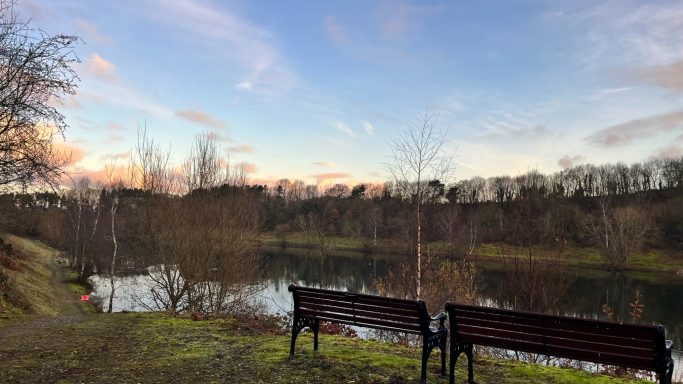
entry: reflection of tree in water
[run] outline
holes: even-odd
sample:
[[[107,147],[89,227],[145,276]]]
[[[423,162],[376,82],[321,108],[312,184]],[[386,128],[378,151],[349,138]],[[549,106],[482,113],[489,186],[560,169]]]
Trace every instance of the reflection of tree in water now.
[[[272,281],[278,287],[282,282],[299,284],[307,286],[321,286],[325,288],[346,290],[353,292],[374,293],[373,285],[376,277],[385,275],[391,261],[371,256],[352,255],[347,257],[343,256],[327,256],[322,258],[315,252],[299,252],[287,253],[280,251],[264,251],[262,269],[264,278]]]

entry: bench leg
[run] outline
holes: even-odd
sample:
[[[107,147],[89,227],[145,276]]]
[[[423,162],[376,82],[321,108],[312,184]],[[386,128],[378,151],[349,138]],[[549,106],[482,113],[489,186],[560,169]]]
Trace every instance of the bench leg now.
[[[422,355],[421,377],[421,382],[422,384],[426,384],[427,380],[427,374],[426,370],[429,356],[431,351],[431,349],[425,348],[423,348]]]
[[[667,361],[665,370],[659,373],[659,384],[672,384],[673,376],[673,361],[671,360]]]
[[[296,339],[298,335],[305,327],[309,326],[309,319],[305,318],[300,318],[299,316],[295,315],[293,319],[292,329],[292,333],[290,349],[290,357],[294,357]],[[316,346],[317,344],[317,332],[316,334]]]
[[[446,374],[446,361],[447,349],[446,345],[447,341],[447,333],[442,336],[442,337],[439,343],[439,347],[441,354],[441,376],[445,376]]]
[[[314,351],[318,351],[318,340],[319,322],[321,322],[317,319],[316,319],[312,321],[312,325],[311,327],[314,333]]]
[[[471,344],[466,344],[464,347],[464,351],[467,357],[468,361],[468,383],[473,384],[475,384],[474,376],[473,371],[473,345]]]
[[[455,378],[455,367],[460,354],[462,350],[458,344],[451,339],[450,349],[449,370],[449,383],[454,384]]]

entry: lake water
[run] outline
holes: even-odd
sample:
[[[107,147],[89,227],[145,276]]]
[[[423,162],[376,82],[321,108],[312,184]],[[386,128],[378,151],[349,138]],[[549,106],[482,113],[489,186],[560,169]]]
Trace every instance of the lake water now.
[[[617,321],[630,321],[631,304],[636,288],[641,292],[644,311],[638,322],[646,324],[661,324],[665,326],[667,338],[673,340],[675,348],[681,349],[683,344],[683,277],[673,274],[632,272],[614,273],[584,269],[570,270],[571,281],[561,299],[565,315],[604,320],[603,304],[609,304]],[[292,299],[287,287],[291,284],[319,287],[363,293],[375,294],[374,285],[376,279],[386,276],[392,265],[398,263],[397,258],[377,256],[364,256],[356,253],[338,254],[326,257],[323,263],[316,253],[299,250],[266,249],[263,253],[265,272],[258,299],[270,313],[285,313],[292,310]],[[513,271],[500,265],[487,265],[479,263],[478,267],[480,279],[481,301],[487,305],[504,306],[510,301],[505,296],[514,285],[509,284],[514,277]],[[118,279],[116,295],[113,305],[114,311],[140,311],[149,310],[151,306],[146,300],[150,284],[149,278],[143,274]],[[94,296],[102,298],[106,309],[110,291],[108,278],[95,276],[91,279],[94,286]],[[683,378],[683,359],[680,352],[676,351],[676,377]],[[438,312],[440,308],[429,308],[434,312]]]

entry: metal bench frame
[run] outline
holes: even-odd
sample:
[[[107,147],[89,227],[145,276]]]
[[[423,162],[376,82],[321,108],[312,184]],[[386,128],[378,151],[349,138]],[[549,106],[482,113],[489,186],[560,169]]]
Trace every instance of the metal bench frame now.
[[[290,352],[290,357],[294,356],[296,339],[299,333],[305,328],[310,328],[314,335],[314,350],[318,352],[318,334],[321,321],[331,322],[370,328],[422,335],[422,353],[421,382],[426,384],[426,367],[429,356],[434,348],[438,348],[441,352],[441,375],[445,376],[446,345],[448,331],[444,324],[447,317],[443,311],[434,317],[429,316],[426,305],[422,300],[407,300],[378,296],[296,286],[291,284],[288,289],[293,294],[294,302],[294,311]],[[431,329],[430,324],[434,321],[439,321],[438,329]]]

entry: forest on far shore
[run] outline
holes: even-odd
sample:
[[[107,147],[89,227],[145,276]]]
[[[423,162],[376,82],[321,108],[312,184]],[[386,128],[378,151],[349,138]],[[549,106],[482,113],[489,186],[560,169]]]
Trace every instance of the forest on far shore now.
[[[284,240],[292,232],[302,235],[310,245],[324,253],[329,250],[332,237],[351,238],[361,243],[367,252],[378,251],[378,241],[404,245],[408,254],[415,239],[414,196],[410,196],[408,186],[397,183],[347,185],[335,184],[326,189],[297,180],[282,179],[272,186],[250,184],[244,170],[236,168],[206,185],[186,184],[186,190],[171,188],[172,180],[164,190],[129,184],[94,185],[87,179],[78,180],[73,188],[59,192],[7,193],[0,195],[0,225],[10,232],[38,236],[86,261],[83,269],[107,270],[111,251],[112,202],[116,200],[119,254],[143,265],[150,263],[147,256],[141,257],[140,241],[135,239],[136,233],[149,232],[153,226],[144,223],[146,218],[162,226],[177,225],[197,228],[226,225],[226,221],[211,223],[209,219],[222,209],[236,221],[224,231],[240,228],[236,237],[246,231],[254,242],[263,232]],[[548,175],[533,170],[519,176],[477,177],[446,185],[438,180],[427,181],[422,213],[423,241],[445,244],[441,251],[456,256],[469,254],[478,245],[485,243],[503,243],[520,247],[568,244],[597,247],[608,262],[617,269],[627,267],[629,255],[644,249],[683,249],[683,158],[630,164],[580,165]],[[181,200],[185,217],[182,222],[168,217],[168,204],[177,205]]]

